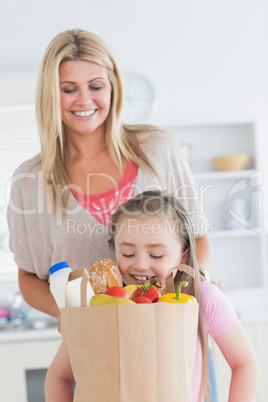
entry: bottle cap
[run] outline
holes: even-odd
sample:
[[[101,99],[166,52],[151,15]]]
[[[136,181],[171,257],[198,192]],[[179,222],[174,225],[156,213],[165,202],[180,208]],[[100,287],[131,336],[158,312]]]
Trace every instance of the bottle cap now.
[[[50,275],[51,275],[57,271],[62,269],[65,268],[69,268],[69,265],[65,262],[62,262],[58,263],[50,267],[49,270]]]

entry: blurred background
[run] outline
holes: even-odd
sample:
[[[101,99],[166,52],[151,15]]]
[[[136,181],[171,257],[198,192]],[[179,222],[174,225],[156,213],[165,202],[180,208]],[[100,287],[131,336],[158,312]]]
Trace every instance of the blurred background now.
[[[266,344],[268,333],[267,285],[268,169],[268,2],[264,0],[191,0],[186,2],[181,0],[137,0],[133,2],[125,0],[76,0],[38,1],[0,0],[0,197],[0,306],[4,309],[0,321],[6,323],[5,311],[20,321],[14,330],[0,330],[1,365],[0,382],[4,401],[42,401],[41,391],[44,374],[60,341],[55,325],[29,309],[22,301],[18,292],[15,264],[8,250],[8,235],[5,215],[11,175],[18,164],[38,152],[39,142],[34,113],[35,86],[40,62],[47,45],[56,34],[66,29],[79,28],[90,30],[103,38],[112,51],[124,76],[126,85],[126,108],[123,115],[126,122],[140,122],[156,124],[169,129],[178,137],[188,157],[201,189],[213,188],[205,192],[205,209],[212,223],[211,238],[214,250],[214,263],[210,277],[220,283],[237,310],[259,356],[263,374],[267,370],[268,352]],[[212,163],[212,158],[237,153],[249,155],[247,167],[221,170]],[[226,401],[229,373],[219,357],[219,377],[220,401]],[[262,374],[258,401],[268,401],[268,387]],[[10,384],[5,364],[13,365],[13,390],[5,384]],[[231,202],[230,193],[239,195],[231,199],[234,211],[226,216],[226,199]],[[246,187],[245,193],[235,186],[244,182]],[[34,326],[28,327],[29,316]]]

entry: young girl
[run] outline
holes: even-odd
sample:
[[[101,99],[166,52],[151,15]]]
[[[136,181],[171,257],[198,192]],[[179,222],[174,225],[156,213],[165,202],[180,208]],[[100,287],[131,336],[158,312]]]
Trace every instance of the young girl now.
[[[258,371],[258,366],[255,354],[241,326],[233,309],[225,296],[216,286],[205,280],[201,280],[198,267],[195,250],[195,242],[190,221],[184,209],[176,198],[170,195],[164,195],[157,191],[149,191],[141,194],[121,205],[112,218],[110,229],[111,238],[109,242],[110,247],[115,248],[117,262],[125,284],[135,284],[139,285],[157,279],[165,287],[165,278],[169,270],[179,264],[187,264],[193,267],[196,273],[196,297],[200,307],[199,314],[198,337],[195,366],[192,378],[192,401],[201,401],[208,400],[207,358],[208,354],[208,334],[215,340],[232,371],[229,398],[229,402],[251,402],[255,401],[257,391]],[[63,342],[47,374],[45,389],[47,402],[72,401],[72,385],[74,380],[66,348]],[[189,284],[183,292],[193,294],[193,280],[184,273],[178,271],[174,279],[175,285],[186,277]]]

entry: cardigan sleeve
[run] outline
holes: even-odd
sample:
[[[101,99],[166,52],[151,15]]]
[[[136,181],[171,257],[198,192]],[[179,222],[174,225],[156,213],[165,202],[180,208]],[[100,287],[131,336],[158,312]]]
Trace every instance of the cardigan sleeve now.
[[[30,180],[26,173],[22,172],[22,166],[15,171],[12,180],[10,197],[7,212],[7,217],[9,232],[9,246],[11,251],[14,255],[14,260],[17,266],[29,272],[35,273],[34,266],[30,250],[28,238],[29,234],[27,229],[26,216],[32,213],[30,206],[25,205],[24,193],[28,190],[27,180]]]

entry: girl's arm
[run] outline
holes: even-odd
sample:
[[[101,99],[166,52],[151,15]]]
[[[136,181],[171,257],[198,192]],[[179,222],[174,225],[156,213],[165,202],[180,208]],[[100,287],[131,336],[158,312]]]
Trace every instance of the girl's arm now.
[[[52,363],[47,372],[45,383],[45,398],[46,402],[73,402],[73,391],[74,379],[68,353],[66,346],[64,342],[62,342],[56,354]]]
[[[254,402],[256,399],[258,384],[258,379],[259,369],[256,355],[244,330],[238,320],[233,326],[223,334],[218,337],[214,338],[222,353],[230,367],[232,372],[228,402]]]
[[[31,306],[36,309],[54,317],[59,319],[60,315],[59,309],[50,291],[48,281],[39,279],[35,274],[31,273],[19,268],[19,273],[18,278],[20,290],[23,297],[26,302]]]

